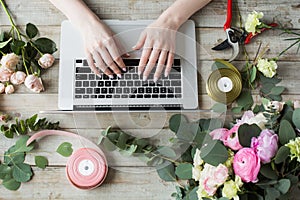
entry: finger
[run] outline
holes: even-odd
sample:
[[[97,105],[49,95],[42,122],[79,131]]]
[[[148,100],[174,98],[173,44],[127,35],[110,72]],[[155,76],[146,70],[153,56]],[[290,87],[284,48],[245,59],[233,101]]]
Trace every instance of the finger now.
[[[146,33],[147,32],[143,31],[140,36],[138,41],[135,46],[131,47],[135,50],[138,50],[143,47],[144,44],[146,40]]]
[[[158,63],[154,76],[154,82],[156,82],[160,77],[163,70],[164,69],[168,54],[168,52],[164,50],[162,50],[159,57]]]
[[[164,76],[165,75],[166,78],[168,76],[171,70],[174,58],[174,53],[170,52],[169,51],[168,58],[166,67],[165,72]]]
[[[121,77],[121,72],[120,70],[116,65],[112,59],[112,58],[107,49],[102,49],[101,52],[100,52],[103,59],[106,64],[114,73],[118,75],[118,77]],[[103,72],[106,74],[107,72],[108,71]],[[112,78],[111,76],[110,78]]]
[[[143,79],[144,81],[148,79],[147,78],[151,72],[154,67],[155,67],[156,63],[156,62],[158,59],[160,53],[160,49],[153,49],[150,56],[148,63],[143,74]]]
[[[108,67],[107,67],[103,61],[103,60],[100,55],[98,51],[95,51],[93,55],[95,62],[95,64],[98,69],[97,70],[98,71],[100,70],[98,70],[99,68],[102,72],[106,71]]]
[[[101,75],[95,64],[91,53],[86,53],[87,59],[88,64],[90,68],[96,75],[101,76]]]
[[[151,49],[149,48],[144,48],[142,53],[138,68],[138,73],[139,75],[142,74],[146,65],[148,60],[151,53]]]
[[[109,53],[117,65],[118,66],[124,71],[126,71],[126,67],[121,56],[120,51],[119,53],[118,48],[114,42],[112,43],[108,46],[107,45],[107,49]]]

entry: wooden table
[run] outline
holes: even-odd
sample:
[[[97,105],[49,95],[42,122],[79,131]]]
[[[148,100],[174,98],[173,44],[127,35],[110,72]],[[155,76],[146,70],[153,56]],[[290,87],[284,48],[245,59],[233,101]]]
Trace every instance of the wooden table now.
[[[64,141],[71,142],[75,148],[80,147],[80,142],[73,139],[53,136],[45,138],[39,142],[39,148],[35,152],[48,158],[50,166],[43,170],[33,167],[35,175],[31,181],[22,185],[18,191],[12,192],[0,187],[0,199],[143,199],[171,199],[170,194],[175,191],[174,184],[161,181],[154,169],[147,167],[143,162],[122,156],[117,153],[107,154],[110,168],[108,176],[104,184],[99,188],[89,191],[79,190],[70,185],[65,176],[65,169],[66,159],[54,152],[58,145]],[[108,126],[119,127],[129,132],[142,137],[149,137],[157,139],[162,143],[168,143],[167,139],[171,133],[168,129],[168,120],[171,114],[159,113],[129,113],[125,114],[50,114],[40,114],[39,117],[46,117],[52,121],[60,121],[60,126],[65,130],[78,133],[96,143],[100,132]],[[197,25],[197,40],[200,45],[198,49],[199,91],[199,108],[208,110],[214,103],[207,95],[205,88],[205,81],[214,58],[229,58],[231,54],[230,50],[222,52],[215,52],[210,49],[224,39],[223,25],[226,14],[226,0],[215,0],[191,17]],[[0,110],[15,113],[20,113],[22,117],[28,117],[42,110],[57,110],[58,85],[59,51],[55,55],[57,59],[55,65],[42,76],[46,91],[40,94],[30,93],[24,86],[18,87],[16,93],[11,95],[0,95]],[[24,26],[28,21],[36,24],[40,30],[41,35],[51,37],[59,46],[60,34],[60,23],[67,18],[46,0],[15,0],[13,1],[6,1],[18,25]],[[125,1],[87,0],[87,5],[103,19],[118,19],[125,20],[154,19],[174,1],[172,0],[129,0]],[[262,11],[265,15],[264,20],[270,22],[275,20],[290,28],[300,29],[300,7],[299,0],[238,0],[240,11],[244,18],[253,10]],[[278,74],[284,80],[280,83],[288,88],[284,94],[284,100],[293,100],[300,99],[300,83],[299,79],[300,57],[296,53],[296,47],[284,55],[279,64]],[[271,46],[267,57],[274,57],[291,43],[283,40],[284,36],[278,36],[282,32],[273,30],[265,33],[254,40],[247,49],[253,59],[260,41]],[[1,136],[0,149],[2,153],[11,145],[12,141]],[[0,15],[1,30],[8,30],[9,22],[1,10]],[[187,114],[191,120],[204,116],[205,112]],[[244,57],[241,53],[234,65],[242,66]],[[34,164],[32,154],[26,157],[29,163]],[[256,91],[254,95],[256,101],[260,101]]]

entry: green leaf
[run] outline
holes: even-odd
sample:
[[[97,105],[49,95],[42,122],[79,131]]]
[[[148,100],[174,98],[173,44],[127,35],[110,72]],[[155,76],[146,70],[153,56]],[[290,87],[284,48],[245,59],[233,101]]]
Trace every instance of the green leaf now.
[[[272,168],[270,164],[266,164],[266,165],[261,166],[260,173],[267,178],[274,180],[276,180],[278,177],[276,173]]]
[[[9,174],[10,174],[12,170],[11,171],[11,167],[3,164],[1,164],[0,167],[0,179],[4,179],[8,173]]]
[[[276,95],[280,95],[285,89],[285,87],[281,86],[276,86],[277,87],[273,87],[271,90],[271,94]]]
[[[130,147],[124,150],[120,150],[120,153],[125,156],[132,156],[133,154],[133,152],[134,154],[137,148],[137,145],[132,145],[134,144],[130,145]]]
[[[72,153],[73,152],[72,145],[72,144],[68,142],[65,142],[60,145],[59,146],[56,151],[56,152],[65,157],[69,157]]]
[[[28,37],[32,39],[33,38],[38,34],[38,30],[36,26],[34,24],[30,23],[29,22],[26,26],[26,33]]]
[[[192,188],[194,189],[192,190],[188,193],[189,200],[198,200],[198,194],[197,196],[198,187],[194,187],[196,188]]]
[[[35,156],[35,162],[36,166],[42,169],[45,169],[48,164],[48,161],[46,157],[42,156]]]
[[[16,55],[20,55],[21,54],[21,50],[25,45],[26,43],[24,41],[20,40],[15,40],[11,43],[10,44],[11,49]]]
[[[250,73],[250,82],[253,83],[255,81],[257,72],[257,69],[254,65]]]
[[[14,165],[12,173],[14,179],[19,182],[26,182],[30,180],[32,175],[34,174],[32,174],[32,170],[30,166],[31,165],[29,165],[25,163],[20,163],[15,165]]]
[[[169,120],[169,126],[170,130],[171,130],[176,133],[177,133],[179,129],[182,124],[186,124],[187,122],[187,118],[183,115],[179,114],[175,114],[174,116],[173,114]]]
[[[300,108],[297,108],[293,113],[292,120],[295,126],[299,129],[300,129]]]
[[[246,124],[242,124],[238,129],[238,136],[240,144],[244,147],[250,147],[251,145],[251,141],[252,137],[256,137],[260,135],[261,129],[255,124],[250,124],[252,125]]]
[[[170,162],[166,161],[168,162],[163,163],[163,168],[160,164],[157,168],[157,172],[160,178],[165,181],[170,182],[176,181],[175,169],[174,165]]]
[[[48,38],[40,38],[38,39],[33,43],[37,46],[37,48],[43,53],[47,53],[52,54],[57,50],[55,42],[54,42]]]
[[[280,196],[280,192],[274,188],[266,188],[265,192],[266,190],[265,200],[275,200]]]
[[[111,126],[110,126],[105,129],[107,130],[102,131],[101,134],[106,137],[110,131],[111,130]]]
[[[279,140],[282,145],[284,145],[296,137],[296,134],[291,124],[286,120],[282,120],[280,123],[279,132]]]
[[[216,166],[221,163],[224,163],[228,158],[228,153],[226,148],[220,141],[216,140],[211,140],[201,148],[201,151],[200,156],[205,162],[214,166]]]
[[[175,173],[179,178],[183,180],[187,180],[192,178],[192,171],[193,165],[189,163],[181,163],[183,164],[179,164],[176,168]]]
[[[105,138],[103,141],[104,148],[108,151],[113,151],[117,149],[116,145],[112,143],[109,139]]]
[[[253,105],[254,102],[251,94],[251,91],[242,91],[240,95],[236,101],[239,107],[240,106],[244,108],[244,110],[246,110]]]
[[[1,42],[0,43],[0,49],[1,49],[7,45],[12,39],[13,38],[9,38],[7,41]]]
[[[174,150],[171,148],[167,146],[162,146],[158,148],[157,151],[159,154],[165,157],[172,158],[176,158],[176,154]]]
[[[243,106],[237,106],[239,107],[235,107],[231,108],[231,110],[234,114],[238,114],[242,112],[243,108]]]
[[[31,151],[34,147],[34,144],[33,143],[27,146],[26,144],[29,138],[29,136],[23,136],[16,142],[15,146],[16,150],[15,148],[15,152],[27,152]]]
[[[285,146],[281,146],[278,151],[275,157],[275,163],[277,164],[281,163],[286,160],[286,157],[287,159],[290,153],[290,149],[289,148]]]
[[[6,189],[14,191],[18,190],[21,184],[21,183],[10,177],[11,178],[3,180],[2,184]]]
[[[215,112],[218,113],[225,113],[227,110],[227,105],[220,103],[215,103],[211,109]]]
[[[271,92],[272,88],[276,87],[275,86],[275,84],[271,83],[264,83],[261,88],[262,89],[260,89],[262,93],[267,94]]]
[[[290,188],[291,184],[291,181],[288,179],[283,179],[279,180],[277,184],[274,186],[277,190],[281,192],[281,194],[286,194]]]
[[[118,140],[116,144],[117,147],[121,149],[125,149],[126,147],[126,143],[130,137],[131,136],[123,132],[121,132],[117,140]]]

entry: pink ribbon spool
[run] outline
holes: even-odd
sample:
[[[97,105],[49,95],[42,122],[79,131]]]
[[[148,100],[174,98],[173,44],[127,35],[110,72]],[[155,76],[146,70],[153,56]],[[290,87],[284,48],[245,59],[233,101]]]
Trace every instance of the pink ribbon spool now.
[[[96,145],[90,141],[83,137],[69,132],[54,130],[45,130],[37,133],[32,136],[28,139],[27,144],[28,145],[38,138],[50,135],[56,135],[72,137],[79,139],[84,142],[88,143],[94,146],[96,148],[81,148],[72,153],[67,162],[66,167],[66,175],[70,183],[74,186],[80,189],[84,189],[86,190],[93,189],[101,185],[105,179],[107,175],[108,169],[106,158],[104,154],[100,148]]]

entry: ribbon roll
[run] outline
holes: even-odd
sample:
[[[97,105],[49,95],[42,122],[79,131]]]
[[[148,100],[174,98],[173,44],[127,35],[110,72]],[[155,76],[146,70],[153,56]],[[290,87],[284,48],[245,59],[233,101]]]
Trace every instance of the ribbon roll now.
[[[66,167],[66,175],[70,183],[74,186],[80,189],[84,189],[86,190],[93,189],[101,185],[105,179],[107,175],[108,169],[107,161],[105,156],[102,150],[96,145],[90,141],[83,137],[69,132],[54,130],[44,130],[35,134],[28,139],[27,144],[28,145],[37,139],[45,136],[54,135],[64,136],[71,137],[79,139],[83,142],[93,146],[93,148],[81,148],[72,153],[67,162]]]

